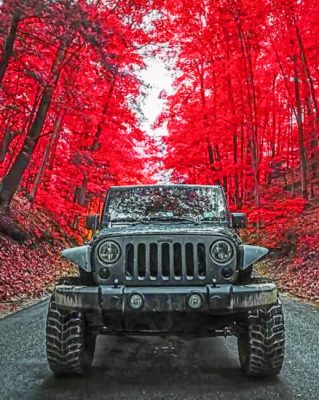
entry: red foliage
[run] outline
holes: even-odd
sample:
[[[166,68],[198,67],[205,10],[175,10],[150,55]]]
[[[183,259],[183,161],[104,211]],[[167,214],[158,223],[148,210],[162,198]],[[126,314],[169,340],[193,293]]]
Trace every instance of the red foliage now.
[[[18,197],[13,202],[12,215],[28,235],[27,241],[23,244],[19,244],[8,238],[0,235],[0,302],[11,301],[18,301],[23,299],[37,297],[44,294],[48,288],[61,277],[75,272],[73,267],[67,262],[62,260],[60,254],[62,249],[71,245],[64,232],[60,229],[58,225],[53,223],[51,215],[37,207],[30,210],[29,202]]]
[[[166,109],[159,118],[157,124],[167,123],[169,133],[166,140],[167,152],[164,163],[176,182],[223,184],[231,209],[242,209],[248,212],[254,239],[263,240],[264,244],[274,248],[280,247],[294,228],[295,220],[309,200],[317,200],[319,193],[319,114],[318,101],[319,89],[318,50],[315,45],[319,37],[318,21],[319,15],[319,0],[277,2],[272,0],[212,1],[195,0],[191,1],[169,2],[169,12],[157,23],[162,32],[161,40],[169,42],[169,52],[176,48],[175,66],[178,71],[178,76],[175,81],[175,93],[168,97]]]
[[[299,221],[309,204],[318,200],[319,174],[319,71],[318,66],[319,0],[217,0],[184,0],[176,1],[148,0],[108,2],[104,1],[30,0],[5,0],[0,5],[0,44],[2,51],[0,62],[0,208],[8,207],[18,186],[35,208],[40,205],[48,211],[64,231],[78,239],[83,236],[83,217],[102,208],[105,191],[111,185],[148,182],[153,179],[144,167],[152,161],[171,173],[172,181],[224,185],[230,208],[247,210],[250,220],[249,239],[287,253],[293,252],[304,260],[319,246],[317,237]],[[144,91],[143,84],[138,78],[138,71],[144,67],[144,58],[160,51],[169,68],[175,71],[174,94],[170,96],[163,91],[158,95],[168,103],[155,125],[167,124],[168,134],[164,140],[163,157],[159,159],[154,141],[141,130],[140,102]],[[5,259],[22,249],[10,245],[6,251]],[[29,283],[27,275],[35,272],[36,263],[21,275]],[[34,227],[32,235],[41,239],[43,232]],[[49,247],[43,243],[47,261],[51,258]],[[35,279],[27,291],[38,291]],[[30,250],[37,260],[40,254],[31,246]],[[21,255],[21,264],[27,264],[26,255]],[[8,277],[12,267],[8,263]],[[45,263],[38,270],[46,270]]]
[[[18,11],[20,18],[14,43],[14,52],[11,56],[2,83],[0,113],[0,177],[7,174],[26,139],[26,135],[38,109],[40,98],[53,76],[52,70],[61,38],[66,38],[67,52],[63,64],[58,65],[59,75],[54,94],[31,160],[23,176],[20,187],[31,200],[47,208],[67,232],[73,231],[79,225],[74,216],[100,209],[106,189],[111,185],[143,182],[145,178],[143,159],[136,149],[143,143],[147,147],[146,138],[141,130],[136,103],[140,96],[141,83],[137,78],[136,71],[143,66],[143,60],[137,49],[145,45],[149,39],[141,27],[142,20],[148,11],[143,1],[138,2],[128,11],[127,1],[119,1],[114,9],[105,3],[80,1],[72,3],[63,0],[56,2],[30,0],[4,2],[0,20],[3,30],[0,42],[7,40],[14,17]]]
[[[313,83],[318,81],[318,60],[314,44],[319,35],[318,27],[314,15],[318,16],[318,1],[299,2],[291,1],[283,3],[262,1],[208,2],[197,0],[190,5],[174,2],[173,10],[174,18],[167,19],[166,28],[171,33],[170,44],[179,48],[175,67],[181,71],[175,82],[176,93],[169,98],[167,112],[164,112],[159,122],[168,121],[169,136],[167,141],[168,147],[167,167],[171,168],[175,179],[209,183],[226,181],[231,200],[244,201],[243,196],[249,197],[255,189],[254,173],[258,173],[258,183],[263,184],[267,179],[274,180],[298,164],[298,148],[297,125],[294,115],[297,106],[293,78],[297,73],[302,97],[305,138],[308,143],[318,116],[314,113],[316,108],[317,86],[312,99],[301,49],[306,51],[307,63]],[[234,200],[235,180],[238,174],[240,194]],[[299,46],[296,30],[302,35],[303,49]],[[313,152],[318,148],[317,143],[313,143]],[[308,100],[310,110],[305,109]],[[207,151],[211,145],[211,156]],[[316,125],[316,138],[318,133]]]

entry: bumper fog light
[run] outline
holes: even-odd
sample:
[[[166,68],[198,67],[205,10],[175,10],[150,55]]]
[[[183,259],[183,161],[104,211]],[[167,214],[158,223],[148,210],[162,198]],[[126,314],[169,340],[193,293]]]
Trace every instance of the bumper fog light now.
[[[135,293],[131,294],[128,301],[129,305],[132,309],[138,309],[142,308],[144,301],[143,296],[138,293]]]
[[[189,307],[194,308],[192,309],[197,309],[201,307],[203,302],[201,296],[199,294],[193,293],[195,294],[191,294],[188,299],[188,303]]]
[[[109,278],[110,274],[110,273],[109,269],[104,267],[105,268],[101,268],[99,271],[99,275],[101,279],[105,280]]]

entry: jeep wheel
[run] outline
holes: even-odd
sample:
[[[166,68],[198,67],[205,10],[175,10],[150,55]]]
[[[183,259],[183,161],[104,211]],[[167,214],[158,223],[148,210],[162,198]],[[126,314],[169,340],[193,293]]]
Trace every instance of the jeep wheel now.
[[[78,311],[69,311],[58,308],[54,300],[54,296],[52,296],[49,306],[46,329],[46,349],[49,366],[56,375],[82,375],[92,364],[95,347],[96,335],[87,331],[83,313]]]
[[[249,312],[246,321],[244,325],[246,332],[239,335],[238,340],[238,347],[240,364],[244,372],[250,376],[273,376],[278,374],[282,367],[284,356],[284,322],[281,302],[278,300],[277,304],[266,307]]]

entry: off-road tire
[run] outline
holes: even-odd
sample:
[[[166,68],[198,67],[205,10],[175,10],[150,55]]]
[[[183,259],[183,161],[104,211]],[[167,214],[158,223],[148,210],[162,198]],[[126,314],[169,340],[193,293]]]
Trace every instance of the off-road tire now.
[[[96,335],[89,332],[86,326],[84,315],[82,312],[65,310],[58,308],[54,300],[54,294],[49,304],[46,328],[46,345],[47,357],[50,369],[58,376],[63,375],[83,375],[92,364],[95,349]]]
[[[281,303],[279,299],[276,304],[249,312],[243,326],[245,329],[245,333],[241,333],[238,338],[238,346],[239,358],[242,369],[248,376],[273,376],[278,374],[282,367],[284,356],[284,345],[285,341],[284,332],[284,321]]]

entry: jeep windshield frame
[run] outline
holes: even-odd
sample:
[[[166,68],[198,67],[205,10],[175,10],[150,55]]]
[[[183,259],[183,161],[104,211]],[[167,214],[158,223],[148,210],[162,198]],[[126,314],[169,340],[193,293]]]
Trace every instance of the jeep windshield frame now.
[[[225,195],[222,187],[213,185],[177,185],[145,185],[111,187],[107,193],[103,210],[102,222],[102,226],[106,226],[115,224],[162,223],[168,222],[172,223],[211,223],[226,226],[230,225],[230,215],[227,207]]]

